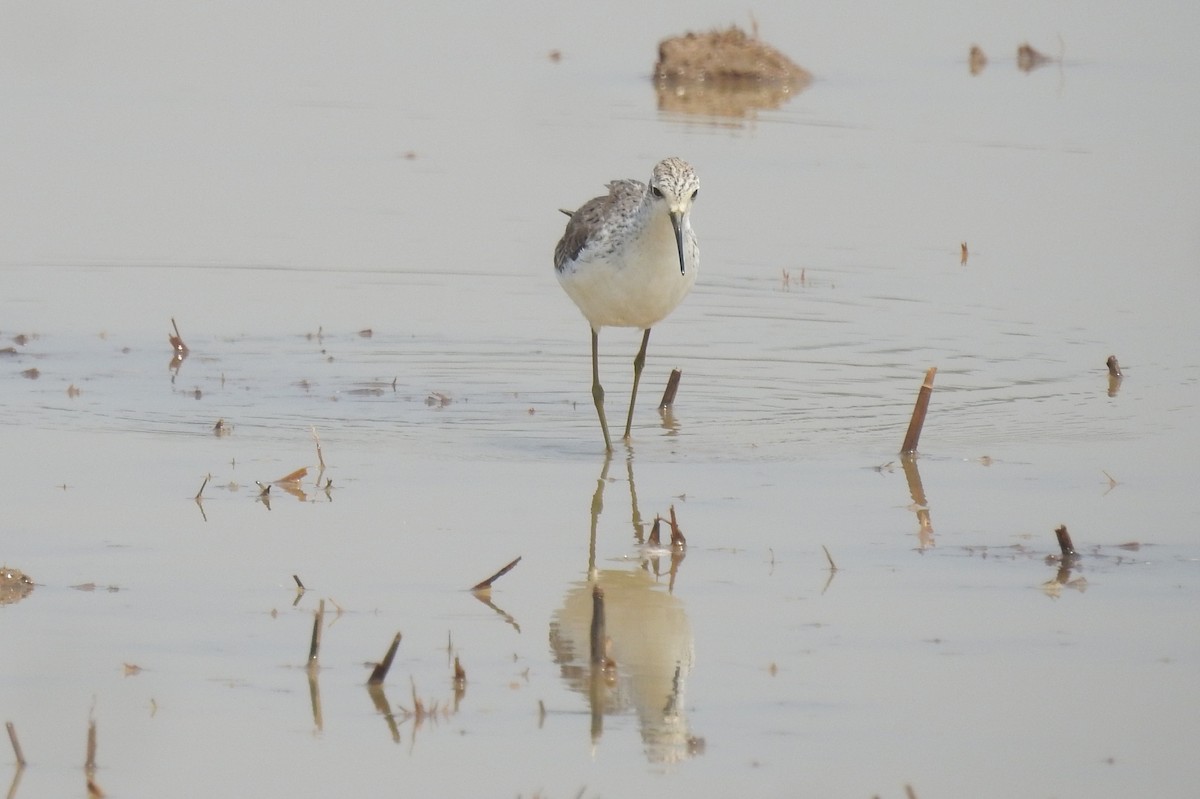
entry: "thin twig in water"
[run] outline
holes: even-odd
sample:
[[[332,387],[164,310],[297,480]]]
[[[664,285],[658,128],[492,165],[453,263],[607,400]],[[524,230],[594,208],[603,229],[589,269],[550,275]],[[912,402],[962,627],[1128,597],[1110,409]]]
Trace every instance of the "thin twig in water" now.
[[[515,567],[523,557],[519,556],[503,567],[493,575],[473,586],[471,590],[477,592],[489,590],[495,581]]]
[[[182,339],[179,329],[173,316],[171,320],[175,335],[169,337],[169,342],[176,353],[183,357],[187,356],[189,349]]]
[[[835,563],[829,551],[825,545],[822,545],[822,548],[827,559],[830,567],[830,572],[835,572],[839,570]]]
[[[275,484],[298,483],[307,475],[308,467],[302,467],[274,481]]]
[[[649,535],[647,540],[647,544],[649,547],[656,548],[661,545],[660,532],[662,519],[660,515],[656,515]]]
[[[297,586],[300,591],[304,591],[307,590],[298,575],[293,574],[293,579]]]
[[[320,440],[314,425],[311,429],[312,434],[316,444],[317,451],[320,469],[323,472],[325,468]]]
[[[310,643],[310,650],[308,658],[308,668],[316,668],[318,662],[325,605],[323,598],[319,603],[319,607],[315,614],[313,628]],[[298,578],[296,583],[300,584]]]
[[[13,722],[9,721],[6,724],[8,735],[17,761],[18,769],[23,768],[26,764]]]
[[[368,680],[368,685],[379,685],[383,683],[391,666],[393,661],[402,637],[401,633],[397,632],[382,661],[375,666]],[[415,685],[414,687],[414,698],[415,696]]]
[[[89,774],[95,770],[96,766],[95,760],[97,745],[97,729],[94,719],[89,719],[87,739],[87,754],[85,764],[85,769]]]
[[[909,427],[902,446],[901,452],[916,452],[918,444],[927,412],[937,367],[930,367],[919,391],[918,398],[915,404]]]
[[[204,490],[211,477],[211,474],[207,474],[200,488],[195,496],[195,500],[199,501],[202,497],[203,490]]]
[[[673,369],[671,373],[664,391],[658,410],[662,411],[673,406],[681,379],[682,373],[681,369]]]
[[[412,715],[414,716],[414,724],[419,724],[426,717],[426,710],[424,704],[417,694],[415,683],[415,679],[410,676],[410,681],[412,693],[413,705]]]
[[[1063,561],[1074,560],[1079,557],[1077,552],[1074,547],[1069,533],[1065,525],[1061,525],[1054,530],[1059,544]]]
[[[685,549],[687,544],[686,540],[677,522],[676,514],[674,505],[671,505],[669,509],[671,532],[671,545],[673,549],[678,550]]]

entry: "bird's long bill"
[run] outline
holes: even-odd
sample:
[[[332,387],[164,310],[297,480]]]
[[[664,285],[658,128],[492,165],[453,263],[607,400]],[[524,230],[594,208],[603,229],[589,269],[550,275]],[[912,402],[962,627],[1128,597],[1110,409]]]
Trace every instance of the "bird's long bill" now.
[[[670,215],[671,223],[673,227],[676,239],[680,262],[681,274],[686,274],[686,268],[683,237],[683,213],[671,211]]]

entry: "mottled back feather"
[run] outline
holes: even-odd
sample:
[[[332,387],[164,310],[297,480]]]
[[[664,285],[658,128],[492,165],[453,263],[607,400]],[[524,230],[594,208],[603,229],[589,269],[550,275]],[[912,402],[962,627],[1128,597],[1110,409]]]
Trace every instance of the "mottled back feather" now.
[[[568,262],[576,259],[585,248],[595,232],[609,219],[615,216],[610,212],[615,203],[635,207],[643,200],[647,187],[639,181],[627,179],[610,182],[607,186],[609,194],[591,199],[571,215],[565,231],[555,249],[554,260],[556,271],[562,271]]]

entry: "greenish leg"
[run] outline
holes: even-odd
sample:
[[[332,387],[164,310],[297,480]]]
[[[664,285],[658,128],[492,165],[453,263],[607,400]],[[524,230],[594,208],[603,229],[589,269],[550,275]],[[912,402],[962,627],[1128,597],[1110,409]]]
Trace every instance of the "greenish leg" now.
[[[647,328],[644,333],[641,346],[634,362],[634,376],[632,392],[624,436],[627,441],[630,437],[635,403],[640,379],[644,365],[647,347],[651,329]]]
[[[604,391],[599,380],[598,357],[598,332],[594,327],[591,332],[592,350],[592,369],[593,375],[592,394],[602,429],[605,442],[606,450],[609,454],[613,451],[604,409]]]

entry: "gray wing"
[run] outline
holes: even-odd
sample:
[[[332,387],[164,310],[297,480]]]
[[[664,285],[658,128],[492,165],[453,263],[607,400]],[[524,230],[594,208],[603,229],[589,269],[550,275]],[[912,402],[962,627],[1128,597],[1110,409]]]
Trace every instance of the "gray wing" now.
[[[570,216],[564,234],[555,248],[554,263],[557,271],[562,271],[568,262],[574,260],[585,249],[595,233],[601,229],[607,220],[614,216],[614,210],[626,207],[635,208],[645,194],[645,185],[634,180],[618,180],[608,184],[609,194],[591,199]]]

